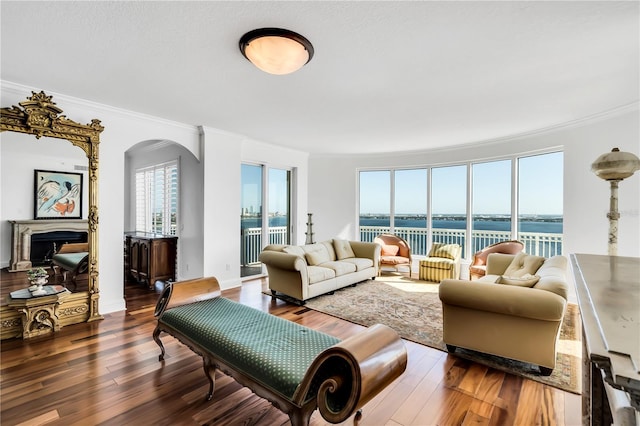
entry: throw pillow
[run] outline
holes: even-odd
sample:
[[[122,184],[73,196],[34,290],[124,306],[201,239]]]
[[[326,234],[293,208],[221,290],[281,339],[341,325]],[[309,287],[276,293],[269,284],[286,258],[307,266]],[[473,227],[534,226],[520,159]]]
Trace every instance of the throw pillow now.
[[[381,248],[381,255],[384,256],[395,256],[398,254],[399,250],[399,246],[391,245],[382,245]]]
[[[430,251],[428,257],[437,257],[450,259],[455,260],[459,249],[459,245],[455,244],[433,243]]]
[[[350,243],[346,240],[341,240],[335,239],[333,241],[336,254],[338,260],[341,260],[349,258],[354,258],[355,254],[352,249]]]
[[[532,287],[539,281],[540,277],[536,275],[527,274],[521,277],[517,277],[501,276],[497,281],[497,283],[524,287]]]
[[[336,256],[335,251],[333,245],[333,241],[331,240],[327,240],[320,243],[320,244],[324,245],[328,252],[329,253],[330,261],[334,261],[336,260]]]
[[[305,257],[309,265],[314,266],[320,264],[331,261],[330,256],[327,250],[323,244],[315,244],[311,245],[306,245],[302,248],[305,250]]]
[[[517,254],[505,271],[504,270],[503,276],[512,277],[521,277],[527,274],[535,274],[540,267],[544,263],[545,259],[544,257],[531,255],[522,252]]]
[[[293,254],[304,258],[305,257],[305,253],[303,249],[301,247],[297,246],[287,246],[282,249],[282,251],[289,254]]]

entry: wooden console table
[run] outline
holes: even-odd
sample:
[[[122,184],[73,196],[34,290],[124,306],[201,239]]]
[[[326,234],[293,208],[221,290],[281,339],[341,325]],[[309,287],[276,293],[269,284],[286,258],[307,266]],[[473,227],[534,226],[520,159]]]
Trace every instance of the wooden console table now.
[[[584,371],[583,409],[584,423],[593,425],[616,424],[638,424],[640,408],[640,258],[579,254],[571,254],[571,260],[582,317],[585,354],[589,362]]]
[[[177,237],[159,234],[143,232],[131,232],[125,234],[125,272],[138,282],[146,282],[149,289],[153,289],[156,281],[161,280],[176,280]]]

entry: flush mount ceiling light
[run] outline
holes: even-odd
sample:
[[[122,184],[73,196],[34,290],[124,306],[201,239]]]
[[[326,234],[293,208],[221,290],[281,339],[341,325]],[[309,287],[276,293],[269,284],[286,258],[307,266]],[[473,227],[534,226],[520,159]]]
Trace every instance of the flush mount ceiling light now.
[[[281,75],[288,74],[296,71],[310,61],[314,53],[313,45],[304,37],[292,31],[276,28],[264,28],[251,31],[243,35],[239,42],[239,48],[243,55],[259,69],[270,74]]]

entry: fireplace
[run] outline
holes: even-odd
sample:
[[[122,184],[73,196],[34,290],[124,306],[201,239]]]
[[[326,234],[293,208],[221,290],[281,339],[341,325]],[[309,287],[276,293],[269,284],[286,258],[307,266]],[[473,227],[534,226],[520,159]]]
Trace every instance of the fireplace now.
[[[12,253],[9,271],[13,272],[27,270],[33,267],[46,263],[46,258],[51,256],[54,242],[57,250],[63,242],[87,242],[88,230],[88,220],[39,220],[9,221],[12,226]]]
[[[88,239],[88,233],[76,231],[53,231],[44,233],[32,234],[31,241],[30,259],[33,267],[40,266],[49,265],[52,257],[59,249],[63,244],[70,243],[86,243]]]

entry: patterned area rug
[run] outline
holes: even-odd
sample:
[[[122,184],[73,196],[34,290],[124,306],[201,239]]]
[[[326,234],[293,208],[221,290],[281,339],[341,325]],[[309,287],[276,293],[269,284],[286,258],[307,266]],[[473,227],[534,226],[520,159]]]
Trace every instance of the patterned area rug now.
[[[347,287],[337,291],[332,295],[324,295],[308,300],[304,306],[361,325],[370,326],[376,323],[383,323],[395,329],[403,338],[441,350],[446,351],[442,338],[442,307],[438,295],[438,284],[412,279],[398,275],[384,275],[374,280],[369,280],[352,287]],[[454,355],[506,372],[519,375],[577,394],[581,394],[581,324],[578,305],[569,304],[561,330],[556,367],[550,377],[541,376],[537,367],[530,364],[459,348]]]

